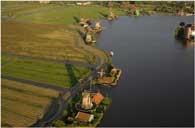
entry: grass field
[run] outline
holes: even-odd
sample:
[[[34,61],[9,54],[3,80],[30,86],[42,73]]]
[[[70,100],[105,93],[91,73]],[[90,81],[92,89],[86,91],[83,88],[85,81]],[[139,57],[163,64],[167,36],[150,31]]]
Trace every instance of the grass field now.
[[[23,21],[27,21],[40,23],[44,23],[61,24],[67,25],[76,23],[75,18],[75,17],[78,18],[85,17],[89,18],[93,20],[105,18],[102,14],[107,14],[109,13],[109,9],[105,7],[96,5],[86,6],[67,5],[61,4],[62,5],[52,3],[50,4],[42,4],[29,2],[23,3],[19,6],[16,4],[9,2],[8,3],[4,2],[4,4],[2,4],[3,9],[2,14],[4,16],[11,16],[16,18],[16,20]],[[118,15],[125,15],[125,12],[119,9],[114,8],[113,11],[115,13]]]
[[[77,61],[87,63],[95,63],[95,56],[87,51],[81,48],[78,48],[77,44],[78,42],[78,38],[80,38],[80,36],[76,30],[74,30],[70,27],[65,27],[62,25],[52,25],[44,24],[26,23],[11,21],[6,21],[1,23],[2,27],[2,52],[9,53],[38,57],[53,59],[63,60],[70,61]]]
[[[37,87],[16,82],[4,79],[2,79],[1,82],[1,120],[2,126],[29,126],[36,122],[38,118],[41,118],[47,110],[53,98],[57,97],[58,96],[58,92],[48,89]]]
[[[102,64],[106,58],[104,52],[93,47],[89,46],[83,47],[84,43],[77,30],[78,26],[73,24],[76,23],[75,18],[79,18],[85,16],[93,20],[105,17],[100,12],[108,13],[108,8],[98,6],[86,7],[71,6],[56,4],[40,4],[37,2],[1,2],[2,6],[2,11],[1,34],[1,49],[3,53],[1,57],[2,75],[46,84],[60,86],[65,88],[69,88],[76,84],[81,79],[86,78],[91,71],[89,68],[72,65],[68,65],[59,63],[33,59],[21,58],[23,57],[6,56],[7,53],[32,57],[68,61],[74,61],[86,63],[95,64],[97,56],[101,58],[100,63]],[[52,99],[59,94],[55,91],[51,90],[4,79],[2,81],[2,94],[1,92],[2,100],[2,126],[29,126],[36,122],[38,118],[42,117],[50,104]],[[122,11],[118,10],[113,10],[118,14],[122,14]]]
[[[19,2],[13,1],[11,2],[7,1],[3,1],[5,2],[1,2],[2,8],[1,7],[2,11],[2,16],[10,16],[10,17],[19,15],[25,13],[30,12],[39,8],[41,8],[45,6],[41,4],[37,4],[33,2]]]
[[[86,17],[91,19],[92,20],[100,19],[105,18],[102,14],[107,14],[109,13],[109,9],[105,7],[99,6],[88,6],[84,7],[78,6],[69,6],[71,7],[66,7],[58,9],[54,9],[47,12],[45,11],[37,13],[33,13],[32,15],[26,15],[18,16],[17,18],[18,20],[27,21],[42,23],[41,22],[51,23],[55,24],[53,23],[63,24],[67,25],[76,23],[75,19],[73,18],[77,18],[79,19],[83,17]],[[118,10],[120,9],[114,9],[114,13],[115,13],[118,15],[123,15],[124,13],[125,12]]]
[[[89,73],[90,73],[90,69],[88,68],[78,66],[61,64],[53,62],[42,61],[40,60],[35,60],[24,58],[12,57],[6,56],[2,56],[2,63],[5,63],[2,68],[2,74],[6,76],[10,76],[15,78],[19,78],[32,81],[43,83],[51,85],[54,85],[68,88],[71,87],[78,82],[79,79],[85,76]]]

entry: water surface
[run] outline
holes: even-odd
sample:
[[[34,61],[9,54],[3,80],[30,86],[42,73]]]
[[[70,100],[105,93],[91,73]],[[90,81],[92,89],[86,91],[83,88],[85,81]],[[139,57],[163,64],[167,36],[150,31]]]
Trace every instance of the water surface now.
[[[111,49],[115,54],[113,57],[113,64],[117,67],[121,68],[123,72],[117,87],[113,88],[109,94],[113,101],[110,107],[106,112],[100,126],[192,126],[194,120],[193,116],[194,112],[194,93],[194,88],[193,84],[194,74],[194,65],[193,46],[174,40],[174,30],[181,21],[188,23],[193,23],[193,17],[160,16],[143,16],[141,17],[121,17],[117,20],[112,22],[102,21],[103,26],[105,27],[103,32],[99,35],[97,35],[97,47],[110,51]]]

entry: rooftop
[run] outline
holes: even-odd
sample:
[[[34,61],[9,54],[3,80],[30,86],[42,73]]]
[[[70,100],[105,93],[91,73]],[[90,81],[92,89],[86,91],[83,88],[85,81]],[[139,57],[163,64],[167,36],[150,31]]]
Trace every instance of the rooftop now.
[[[87,122],[91,122],[93,120],[94,116],[94,115],[86,113],[80,112],[78,112],[75,118],[80,121]]]
[[[99,79],[99,82],[102,83],[108,84],[113,82],[113,77],[104,77],[101,79]]]
[[[101,93],[97,92],[99,93],[96,93],[93,97],[92,101],[96,103],[98,106],[104,98],[104,97]]]

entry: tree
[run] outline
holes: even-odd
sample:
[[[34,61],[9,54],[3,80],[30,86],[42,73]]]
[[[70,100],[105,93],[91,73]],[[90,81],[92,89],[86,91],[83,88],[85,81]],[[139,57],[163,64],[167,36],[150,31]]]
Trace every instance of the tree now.
[[[105,100],[102,101],[102,104],[107,105],[109,105],[111,103],[111,99],[107,97],[103,99]]]
[[[65,123],[61,120],[56,120],[52,122],[52,126],[57,127],[64,127],[65,125]]]
[[[68,115],[68,111],[65,109],[64,109],[62,114],[64,118]]]

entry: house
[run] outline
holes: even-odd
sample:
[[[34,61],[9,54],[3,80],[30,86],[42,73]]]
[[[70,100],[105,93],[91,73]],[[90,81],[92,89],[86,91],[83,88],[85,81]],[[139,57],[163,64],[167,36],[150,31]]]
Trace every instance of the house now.
[[[80,112],[78,112],[75,118],[79,121],[86,122],[90,122],[94,119],[94,115],[86,113]]]
[[[50,3],[50,1],[48,0],[40,0],[39,3],[46,4]]]
[[[104,98],[104,96],[100,93],[99,92],[95,94],[92,99],[93,102],[97,104],[95,105],[99,105],[102,101]]]
[[[91,5],[91,2],[77,2],[76,5],[84,6],[89,5]]]
[[[113,82],[114,80],[114,78],[112,77],[104,77],[101,79],[99,79],[99,83],[105,84],[109,84]]]

